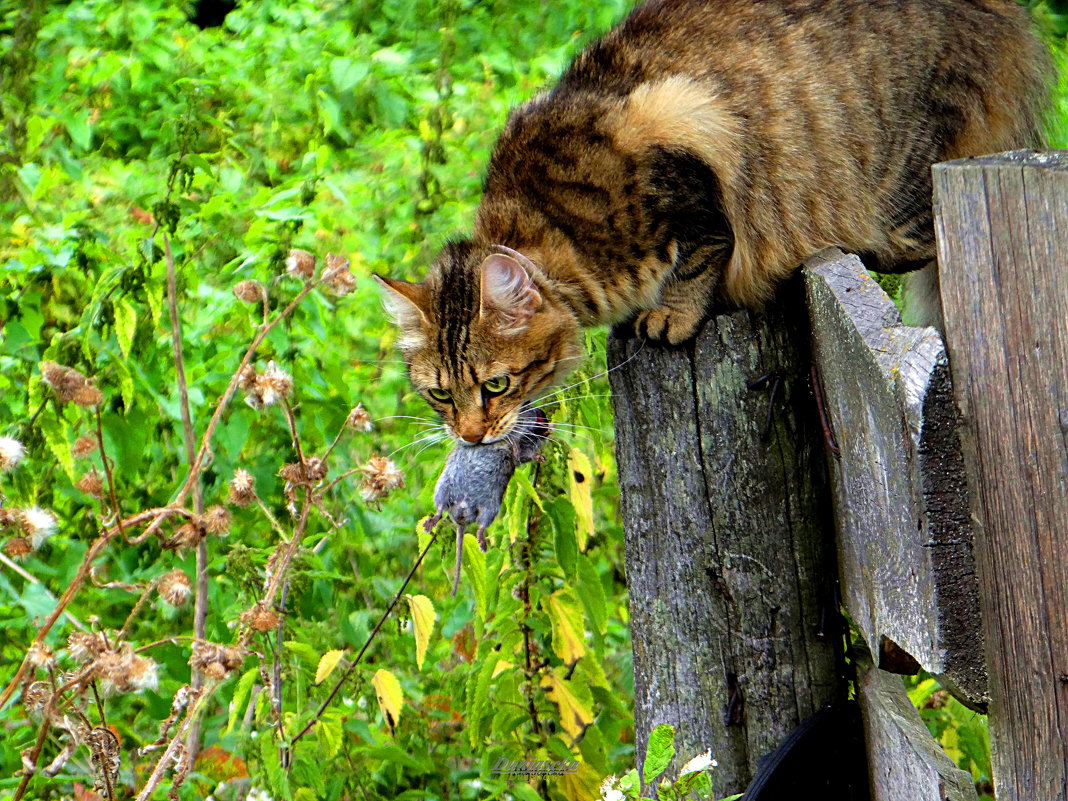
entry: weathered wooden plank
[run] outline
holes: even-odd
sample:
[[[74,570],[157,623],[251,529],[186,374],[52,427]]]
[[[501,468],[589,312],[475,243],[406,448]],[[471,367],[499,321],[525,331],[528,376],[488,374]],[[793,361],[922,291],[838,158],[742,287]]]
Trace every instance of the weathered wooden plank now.
[[[977,521],[975,544],[990,680],[990,723],[996,791],[999,801],[1064,801],[1068,793],[1068,554],[1063,539],[1068,529],[1068,152],[1021,152],[941,164],[933,168],[944,317],[957,397],[965,423],[964,450],[974,474],[973,511]]]
[[[737,312],[713,317],[695,341],[674,349],[612,337],[609,348],[616,428],[635,671],[636,736],[641,759],[649,729],[663,722],[678,726],[677,754],[684,759],[710,747],[720,765],[712,775],[718,797],[744,790],[761,758],[805,718],[842,695],[839,634],[822,628],[838,624],[832,532],[819,434],[807,386],[807,336],[800,284],[794,281],[764,313]],[[750,389],[750,382],[775,371],[785,380],[773,398],[767,389]],[[765,439],[765,426],[772,401],[772,425]]]
[[[939,676],[964,702],[980,707],[985,700],[985,680],[967,491],[947,361],[941,338],[935,329],[903,326],[896,307],[855,257],[831,248],[808,259],[804,271],[812,329],[814,359],[822,379],[827,410],[841,453],[832,463],[840,568],[846,605],[883,668],[912,673],[902,662],[902,650],[926,670]]]
[[[872,801],[975,801],[977,794],[970,774],[957,768],[931,736],[906,694],[900,677],[881,670],[873,665],[870,656],[857,660],[857,694],[864,720],[865,736],[868,751]]]

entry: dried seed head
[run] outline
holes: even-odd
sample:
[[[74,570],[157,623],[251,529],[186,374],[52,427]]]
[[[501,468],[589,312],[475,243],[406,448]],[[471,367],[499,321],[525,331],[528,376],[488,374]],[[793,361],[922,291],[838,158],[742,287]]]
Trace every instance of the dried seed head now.
[[[7,472],[12,470],[23,460],[25,453],[25,449],[21,442],[11,437],[0,437],[0,472]]]
[[[93,674],[100,679],[100,690],[107,696],[127,689],[131,673],[131,667],[135,658],[132,649],[129,644],[125,644],[117,651],[113,650],[103,652],[97,657],[93,665]]]
[[[56,666],[56,662],[54,653],[51,647],[43,643],[34,643],[29,649],[27,653],[27,660],[30,665],[39,668],[51,668]]]
[[[6,556],[12,559],[24,559],[32,553],[34,549],[32,543],[24,537],[17,536],[8,540],[5,544],[3,550]]]
[[[153,660],[146,657],[135,656],[130,663],[128,679],[128,689],[135,691],[154,690],[158,689],[158,664]]]
[[[74,458],[78,459],[83,458],[95,452],[98,446],[98,441],[94,435],[84,435],[76,440],[72,446],[71,451]]]
[[[333,294],[340,296],[348,295],[355,289],[356,281],[355,276],[351,273],[349,260],[337,254],[328,254],[322,276],[323,283],[328,287]]]
[[[187,575],[180,569],[175,569],[163,576],[158,586],[158,591],[161,597],[167,604],[177,607],[186,603],[191,596],[192,592],[191,582]]]
[[[68,637],[67,646],[68,653],[77,663],[85,663],[99,656],[106,648],[106,644],[102,634],[94,632],[85,632],[75,631]]]
[[[20,526],[25,536],[29,538],[34,550],[38,549],[49,536],[55,532],[57,526],[57,522],[53,514],[48,511],[35,506],[27,508],[21,510],[20,519]]]
[[[45,708],[52,699],[53,695],[52,688],[48,682],[42,681],[35,681],[30,684],[23,693],[22,700],[25,709],[30,713],[38,713]]]
[[[328,470],[326,462],[321,458],[314,456],[308,456],[303,464],[299,463],[286,464],[280,469],[279,474],[290,486],[313,486],[323,479],[327,474]]]
[[[175,549],[183,547],[195,547],[206,537],[206,531],[198,521],[187,521],[177,528],[172,535],[161,543],[162,547],[169,549]]]
[[[262,632],[276,629],[281,619],[278,613],[261,602],[241,614],[241,622],[249,625],[251,629]]]
[[[262,301],[265,297],[265,291],[263,286],[258,281],[250,280],[242,280],[233,287],[233,293],[237,299],[247,303],[256,303]]]
[[[234,477],[230,483],[230,489],[229,502],[237,506],[244,507],[249,505],[255,500],[254,483],[253,478],[249,472],[243,469],[239,469],[235,472]]]
[[[77,489],[93,497],[100,499],[105,498],[105,491],[103,482],[100,473],[94,469],[80,477],[75,486]]]
[[[314,255],[306,251],[298,249],[291,249],[286,260],[286,269],[288,274],[306,280],[311,279],[314,275],[316,260]]]
[[[366,433],[370,432],[373,428],[373,424],[370,416],[366,409],[362,408],[362,403],[358,403],[350,412],[346,421],[347,426],[357,432]]]
[[[367,464],[360,468],[365,477],[362,489],[360,494],[366,502],[375,502],[385,497],[393,490],[404,486],[404,477],[403,472],[399,470],[393,461],[386,457],[377,456],[371,458]]]
[[[95,774],[93,790],[109,798],[118,785],[121,762],[121,754],[119,741],[117,735],[109,729],[102,727],[94,727],[89,733],[87,739],[91,754],[91,758]]]
[[[50,362],[45,362],[40,366],[43,379],[55,392],[61,402],[72,401],[77,390],[85,386],[87,382],[86,377],[77,370]]]
[[[199,671],[209,678],[220,679],[242,666],[246,653],[243,648],[224,646],[212,643],[197,642],[193,647],[192,655],[189,662],[193,669]]]
[[[246,393],[250,391],[255,385],[258,375],[255,369],[252,365],[247,365],[240,370],[238,386]]]
[[[16,526],[20,519],[19,510],[12,508],[5,508],[0,505],[0,529]]]
[[[91,408],[100,405],[103,401],[103,395],[100,390],[91,384],[86,384],[75,391],[72,400],[77,405],[86,408]]]
[[[264,373],[257,378],[256,387],[263,405],[274,405],[291,394],[293,387],[293,378],[284,371],[272,360],[268,364]]]
[[[230,512],[223,506],[217,505],[207,509],[201,519],[202,524],[204,528],[208,533],[220,536],[225,536],[229,533],[231,520]]]

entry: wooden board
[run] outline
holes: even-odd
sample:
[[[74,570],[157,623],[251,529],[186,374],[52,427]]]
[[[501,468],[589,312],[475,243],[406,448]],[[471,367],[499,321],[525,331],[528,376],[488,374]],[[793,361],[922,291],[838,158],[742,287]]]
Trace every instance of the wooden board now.
[[[970,774],[957,768],[930,734],[907,696],[900,677],[875,668],[869,656],[857,660],[857,695],[864,720],[865,736],[868,751],[872,801],[976,801],[977,794]]]
[[[965,453],[976,478],[973,511],[977,520],[975,544],[990,677],[990,723],[996,791],[999,801],[1064,801],[1068,794],[1068,536],[1068,152],[1021,152],[935,165],[934,172],[936,220],[945,322],[956,393],[966,424]]]
[[[936,675],[967,704],[979,708],[987,700],[968,499],[946,354],[937,330],[904,326],[894,305],[856,257],[831,248],[807,260],[804,271],[813,337],[813,357],[821,376],[827,411],[841,456],[831,460],[843,595],[850,614],[883,668],[915,673],[915,664]]]
[[[678,348],[660,347],[637,340],[612,338],[609,344],[619,477],[624,524],[635,675],[636,742],[641,760],[649,729],[663,722],[678,726],[677,755],[683,761],[710,747],[720,766],[711,774],[718,797],[744,791],[760,758],[813,712],[843,695],[832,533],[818,428],[807,381],[807,336],[801,284],[796,279],[764,313],[736,312],[711,318],[695,341]],[[750,389],[751,382],[775,371],[785,380],[773,399],[766,384]]]

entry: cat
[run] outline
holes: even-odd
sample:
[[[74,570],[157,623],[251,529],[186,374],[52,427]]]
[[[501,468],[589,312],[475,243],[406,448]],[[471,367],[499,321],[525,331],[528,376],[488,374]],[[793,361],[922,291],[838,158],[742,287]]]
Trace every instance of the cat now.
[[[491,157],[471,237],[449,242],[432,263],[426,281],[413,283],[377,276],[387,308],[401,328],[400,345],[414,385],[443,419],[450,434],[462,444],[494,443],[512,432],[521,410],[565,375],[581,354],[581,327],[632,321],[636,335],[676,345],[694,336],[712,307],[759,306],[808,255],[831,244],[859,254],[871,269],[895,273],[916,269],[935,258],[929,165],[938,161],[1038,145],[1051,70],[1047,51],[1016,0],[651,0],[578,55],[552,90],[513,110]]]

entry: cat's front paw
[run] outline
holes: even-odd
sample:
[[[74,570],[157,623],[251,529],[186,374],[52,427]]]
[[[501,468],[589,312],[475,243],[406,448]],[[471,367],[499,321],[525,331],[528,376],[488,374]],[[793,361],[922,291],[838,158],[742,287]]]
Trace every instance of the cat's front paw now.
[[[665,342],[672,345],[676,345],[695,337],[704,319],[704,314],[690,309],[669,308],[661,306],[639,314],[635,319],[633,326],[636,335],[654,342]]]

